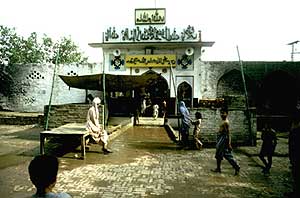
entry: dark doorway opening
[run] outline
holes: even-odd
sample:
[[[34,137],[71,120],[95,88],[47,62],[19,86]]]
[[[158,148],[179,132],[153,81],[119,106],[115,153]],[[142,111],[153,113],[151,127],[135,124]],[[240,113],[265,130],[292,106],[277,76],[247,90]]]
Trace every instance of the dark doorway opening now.
[[[180,84],[179,85],[177,89],[177,95],[178,101],[184,101],[187,108],[188,107],[192,107],[192,100],[193,98],[192,93],[192,89],[191,84],[190,86],[187,82],[183,82]]]
[[[153,105],[158,103],[159,107],[159,112],[161,117],[162,113],[162,104],[164,100],[167,102],[167,106],[169,106],[168,104],[170,93],[166,79],[160,75],[158,78],[150,78],[147,75],[153,76],[156,72],[149,70],[140,76],[148,79],[146,85],[137,88],[133,90],[129,90],[125,92],[110,93],[109,98],[109,110],[111,116],[131,116],[136,114],[136,111],[140,111],[144,99],[147,107],[143,113],[142,116],[148,117],[152,117],[153,111]]]
[[[295,108],[297,104],[297,100],[299,97],[298,89],[299,91],[298,85],[296,80],[293,76],[288,73],[284,71],[279,70],[270,73],[262,81],[258,91],[257,104],[257,118],[258,116],[257,127],[259,131],[261,129],[265,120],[270,120],[272,127],[276,129],[276,130],[285,131],[289,130],[290,124],[289,117]]]
[[[148,84],[145,88],[145,93],[148,97],[147,104],[149,107],[146,109],[145,116],[150,117],[152,116],[153,110],[153,105],[157,104],[159,107],[160,117],[162,114],[162,107],[163,101],[166,101],[168,106],[170,96],[170,92],[167,81],[166,80],[164,77],[160,76],[160,77],[153,81]],[[155,71],[150,70],[144,74],[142,75],[146,75],[149,74]]]

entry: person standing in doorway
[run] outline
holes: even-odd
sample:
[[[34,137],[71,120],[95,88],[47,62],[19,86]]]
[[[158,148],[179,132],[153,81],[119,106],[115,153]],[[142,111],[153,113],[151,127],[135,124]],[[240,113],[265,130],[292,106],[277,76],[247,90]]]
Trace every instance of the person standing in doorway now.
[[[189,144],[188,145],[188,140],[190,125],[191,121],[190,114],[188,110],[185,105],[184,101],[180,101],[179,105],[179,109],[181,116],[181,124],[180,131],[182,139],[182,143],[184,148],[188,148]]]
[[[262,172],[265,174],[269,174],[272,164],[272,159],[277,143],[277,139],[275,130],[271,128],[269,121],[266,121],[265,124],[264,129],[263,127],[261,136],[262,142],[262,144],[261,149],[259,155],[260,160],[262,161],[265,167],[263,168]],[[264,158],[267,157],[267,160]]]
[[[140,113],[143,117],[145,115],[145,111],[147,107],[146,103],[146,99],[144,96],[141,100],[141,104],[139,105],[141,105],[140,109]]]
[[[154,104],[153,107],[153,118],[156,120],[158,118],[159,110],[159,106],[156,104]]]
[[[86,128],[89,132],[91,139],[93,140],[100,145],[102,145],[102,151],[106,154],[113,152],[111,151],[107,148],[109,138],[106,130],[104,130],[104,128],[100,126],[99,121],[99,112],[98,107],[101,103],[101,101],[99,97],[95,97],[92,102],[92,106],[89,109],[87,115],[87,119]]]
[[[163,100],[161,110],[162,108],[162,116],[164,120],[164,124],[168,123],[167,122],[167,105],[166,100]]]
[[[166,118],[167,114],[166,116],[167,110],[167,104],[165,99],[162,103],[162,117],[165,118]]]
[[[229,163],[230,163],[235,170],[235,175],[239,175],[240,167],[237,162],[234,158],[232,153],[231,138],[229,127],[229,122],[227,118],[228,114],[228,112],[227,108],[223,108],[220,110],[220,114],[222,121],[220,125],[219,130],[217,135],[216,150],[215,156],[217,164],[217,165],[216,169],[211,170],[214,172],[221,173],[221,163],[224,157]]]
[[[135,96],[132,104],[132,110],[134,117],[134,126],[139,124],[139,119],[141,112],[141,107],[140,103],[141,99],[139,95],[137,93],[137,96]]]

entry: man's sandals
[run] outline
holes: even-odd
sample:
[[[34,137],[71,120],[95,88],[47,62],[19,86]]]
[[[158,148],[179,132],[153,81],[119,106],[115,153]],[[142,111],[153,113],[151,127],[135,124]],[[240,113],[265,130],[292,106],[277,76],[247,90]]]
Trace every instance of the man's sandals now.
[[[105,148],[104,148],[101,150],[105,153],[103,154],[107,154],[112,153],[112,151]]]

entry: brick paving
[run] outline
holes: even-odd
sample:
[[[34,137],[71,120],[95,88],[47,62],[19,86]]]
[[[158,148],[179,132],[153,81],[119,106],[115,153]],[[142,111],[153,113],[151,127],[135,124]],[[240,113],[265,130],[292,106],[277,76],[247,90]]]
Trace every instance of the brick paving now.
[[[234,176],[234,171],[227,161],[222,161],[222,173],[220,174],[211,172],[210,169],[215,168],[214,148],[205,148],[201,151],[193,150],[180,150],[168,137],[163,127],[158,128],[148,127],[135,127],[127,130],[117,137],[111,144],[114,153],[107,155],[103,155],[98,147],[93,145],[90,151],[87,151],[87,160],[78,160],[73,157],[76,152],[67,154],[59,158],[61,163],[58,177],[58,181],[55,187],[55,191],[63,191],[67,192],[76,198],[83,197],[89,198],[104,197],[109,197],[113,198],[122,197],[216,197],[284,197],[284,193],[289,192],[291,188],[291,179],[288,159],[286,155],[279,155],[274,158],[270,176],[264,176],[261,172],[261,164],[258,159],[256,153],[259,147],[247,147],[234,149],[234,154],[241,166],[241,171],[239,176]],[[24,163],[0,169],[0,193],[6,197],[23,197],[34,193],[34,189],[28,178],[27,169],[28,163],[32,156],[25,156]],[[280,144],[286,144],[285,138]],[[280,147],[286,149],[286,145]]]

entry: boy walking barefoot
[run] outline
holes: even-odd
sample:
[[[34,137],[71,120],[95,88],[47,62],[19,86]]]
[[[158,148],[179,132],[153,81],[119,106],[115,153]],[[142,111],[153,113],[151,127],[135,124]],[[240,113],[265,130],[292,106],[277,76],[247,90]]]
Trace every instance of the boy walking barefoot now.
[[[202,148],[203,144],[200,139],[201,124],[202,122],[202,114],[200,112],[196,112],[195,115],[196,120],[193,120],[192,123],[194,126],[194,134],[195,144],[197,148],[198,149],[200,150]]]
[[[223,157],[230,163],[235,170],[235,175],[239,175],[240,167],[237,162],[234,158],[232,153],[231,138],[230,132],[229,129],[229,122],[227,118],[228,114],[228,110],[224,108],[220,110],[220,113],[222,121],[218,132],[216,146],[216,151],[215,156],[217,163],[217,168],[211,171],[221,173],[221,163],[223,159]]]

